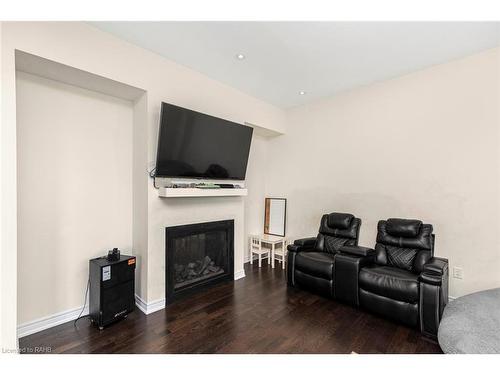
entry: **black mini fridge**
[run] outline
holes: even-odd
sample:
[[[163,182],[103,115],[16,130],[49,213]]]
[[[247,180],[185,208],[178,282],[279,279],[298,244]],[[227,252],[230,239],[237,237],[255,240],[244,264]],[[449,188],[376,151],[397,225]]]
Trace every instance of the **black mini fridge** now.
[[[91,322],[101,329],[114,322],[125,317],[135,309],[135,279],[136,257],[121,255],[119,260],[109,262],[106,256],[89,260],[90,283],[89,298],[89,313]]]

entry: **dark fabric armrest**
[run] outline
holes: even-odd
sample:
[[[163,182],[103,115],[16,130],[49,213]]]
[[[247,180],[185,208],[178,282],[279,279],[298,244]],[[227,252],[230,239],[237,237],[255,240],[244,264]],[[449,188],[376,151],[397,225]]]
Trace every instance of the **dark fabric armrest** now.
[[[292,252],[309,251],[314,250],[314,249],[316,242],[316,237],[310,237],[308,238],[298,239],[294,241],[294,244],[288,245],[287,249]]]
[[[441,285],[444,276],[446,276],[448,271],[448,259],[442,258],[432,257],[428,262],[424,264],[422,273],[420,275],[420,281],[428,284],[437,285]]]
[[[371,256],[375,254],[375,250],[371,248],[360,246],[343,246],[338,250],[342,253],[345,253],[362,257]]]

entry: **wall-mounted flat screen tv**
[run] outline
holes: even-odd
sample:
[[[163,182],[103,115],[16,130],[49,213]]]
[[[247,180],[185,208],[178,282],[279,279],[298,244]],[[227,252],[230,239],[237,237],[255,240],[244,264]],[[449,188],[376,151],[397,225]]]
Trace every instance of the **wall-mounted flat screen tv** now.
[[[244,180],[246,171],[253,130],[251,127],[246,126],[198,112],[162,102],[156,166],[156,177],[172,177]]]

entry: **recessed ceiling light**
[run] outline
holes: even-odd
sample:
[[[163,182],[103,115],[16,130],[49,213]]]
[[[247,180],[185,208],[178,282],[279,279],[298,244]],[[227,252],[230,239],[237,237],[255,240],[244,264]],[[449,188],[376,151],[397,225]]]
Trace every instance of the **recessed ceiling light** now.
[[[300,92],[299,90],[299,95],[305,95],[306,93],[306,91],[301,90]]]
[[[236,58],[239,60],[241,60],[245,59],[245,55],[240,53],[236,55]]]

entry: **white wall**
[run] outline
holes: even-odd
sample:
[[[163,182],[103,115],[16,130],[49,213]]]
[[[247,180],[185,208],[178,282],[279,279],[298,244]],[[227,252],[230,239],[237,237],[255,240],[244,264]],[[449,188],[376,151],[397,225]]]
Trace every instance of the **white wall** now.
[[[1,204],[1,247],[0,251],[1,267],[0,277],[1,319],[1,336],[0,341],[6,350],[16,350],[18,345],[16,337],[17,301],[17,220],[16,137],[16,95],[14,52],[6,42],[8,38],[5,31],[7,23],[1,21],[0,26],[1,31],[0,56],[1,60],[0,67],[1,110],[0,145],[1,196],[0,200]]]
[[[148,187],[150,182],[147,174],[148,168],[148,148],[147,131],[148,125],[147,121],[148,117],[148,99],[147,94],[143,94],[140,98],[135,101],[134,106],[133,137],[133,169],[132,202],[133,208],[132,212],[133,248],[133,253],[136,257],[136,294],[146,301],[148,292],[148,227]]]
[[[360,244],[374,245],[376,220],[392,216],[415,217],[434,223],[437,236],[436,253],[450,258],[451,264],[464,266],[464,281],[452,280],[451,294],[456,296],[475,290],[499,285],[499,212],[499,103],[498,85],[500,81],[498,51],[491,51],[396,79],[358,89],[333,98],[291,110],[285,115],[281,110],[152,53],[122,41],[82,23],[2,23],[1,77],[2,81],[2,277],[2,339],[10,346],[15,338],[16,282],[16,139],[15,66],[14,53],[17,49],[144,90],[145,95],[134,107],[134,122],[144,125],[134,130],[134,150],[145,151],[148,156],[134,164],[133,195],[147,205],[147,213],[134,206],[134,220],[143,224],[146,215],[147,224],[133,227],[135,252],[140,254],[138,292],[148,302],[164,298],[164,226],[190,222],[234,218],[236,222],[236,247],[235,272],[242,269],[246,241],[244,233],[262,230],[264,196],[280,196],[288,198],[288,233],[292,235],[316,234],[321,213],[335,210],[352,212],[364,219]],[[250,195],[246,198],[160,199],[148,179],[144,166],[153,164],[155,159],[159,108],[162,100],[241,123],[246,122],[283,133],[287,122],[286,135],[270,139],[254,139],[247,179]]]
[[[300,235],[316,235],[321,214],[334,211],[351,212],[362,219],[360,245],[374,246],[377,220],[391,217],[418,218],[433,224],[436,235],[436,255],[449,258],[451,267],[463,266],[464,280],[451,279],[450,294],[455,297],[477,290],[500,286],[500,229],[499,100],[499,48],[467,58],[441,65],[406,76],[361,88],[335,97],[291,110],[288,114],[287,134],[269,141],[273,153],[269,160],[267,194],[288,197],[288,233]]]
[[[18,203],[18,324],[81,306],[88,277],[88,259],[103,255],[109,248],[118,247],[125,253],[130,253],[132,246],[132,103],[105,95],[24,73],[18,71],[17,82]]]
[[[245,262],[249,261],[248,236],[251,234],[258,234],[263,232],[264,224],[263,225],[266,193],[266,176],[268,156],[268,148],[269,138],[262,137],[254,134],[252,141],[247,169],[246,180],[246,186],[248,190],[248,195],[245,199],[245,251],[244,256]]]
[[[273,106],[145,50],[135,46],[80,22],[10,22],[2,24],[2,88],[2,268],[9,271],[1,276],[10,282],[8,293],[1,292],[2,306],[12,306],[2,318],[5,329],[1,335],[8,345],[15,346],[15,319],[17,266],[16,261],[17,248],[16,243],[16,154],[15,51],[18,50],[38,56],[143,90],[147,99],[134,105],[140,109],[134,112],[134,123],[143,123],[141,138],[145,144],[138,145],[134,133],[134,150],[147,150],[147,163],[141,162],[134,166],[133,199],[147,195],[147,224],[139,229],[134,228],[134,245],[147,247],[133,250],[145,263],[139,262],[139,295],[148,302],[164,298],[164,226],[183,222],[233,217],[236,221],[235,236],[235,271],[241,271],[243,266],[244,238],[244,202],[242,198],[221,198],[166,200],[158,198],[157,192],[148,181],[146,168],[140,174],[141,164],[154,164],[156,148],[158,117],[161,101],[165,101],[240,123],[248,123],[283,133],[285,129],[284,112]],[[135,223],[144,214],[136,209],[137,204],[134,208]]]

